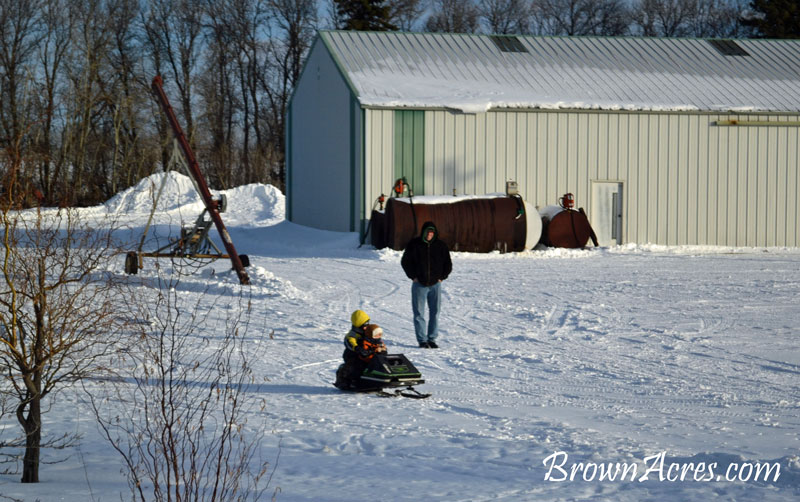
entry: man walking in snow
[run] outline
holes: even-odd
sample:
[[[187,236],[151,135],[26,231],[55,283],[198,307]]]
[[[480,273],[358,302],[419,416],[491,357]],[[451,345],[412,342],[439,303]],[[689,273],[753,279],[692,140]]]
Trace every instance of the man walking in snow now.
[[[441,282],[447,278],[452,270],[452,264],[448,247],[444,242],[438,239],[438,231],[433,222],[429,221],[423,224],[420,238],[414,238],[407,244],[401,262],[403,268],[407,276],[413,281],[411,290],[415,332],[420,348],[438,348],[436,341],[438,337],[438,318],[441,301]],[[425,306],[426,302],[429,310],[429,317],[426,330],[425,313]]]

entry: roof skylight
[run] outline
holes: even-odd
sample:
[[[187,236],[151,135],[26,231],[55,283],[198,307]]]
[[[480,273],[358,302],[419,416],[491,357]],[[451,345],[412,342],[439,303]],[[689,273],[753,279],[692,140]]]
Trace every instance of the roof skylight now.
[[[528,52],[527,50],[517,37],[511,36],[491,35],[490,38],[502,52],[515,52],[519,53]]]
[[[712,46],[724,56],[749,56],[750,54],[746,51],[736,42],[730,39],[713,39],[708,41]]]

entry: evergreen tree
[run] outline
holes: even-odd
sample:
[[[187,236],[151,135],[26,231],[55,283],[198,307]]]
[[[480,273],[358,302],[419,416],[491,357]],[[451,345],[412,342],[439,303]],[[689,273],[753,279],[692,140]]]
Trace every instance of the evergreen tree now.
[[[336,7],[338,17],[340,20],[340,28],[347,30],[374,31],[390,31],[398,28],[390,22],[390,7],[386,5],[386,0],[334,0]]]
[[[765,38],[800,38],[800,0],[753,0],[750,5],[754,12],[748,19],[744,20],[744,24],[753,27]]]

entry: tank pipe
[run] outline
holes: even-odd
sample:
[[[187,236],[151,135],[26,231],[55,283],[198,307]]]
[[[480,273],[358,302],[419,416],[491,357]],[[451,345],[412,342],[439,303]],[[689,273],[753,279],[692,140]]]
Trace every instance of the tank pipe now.
[[[369,233],[371,227],[372,221],[371,217],[364,234],[361,238],[359,248],[360,248],[365,244],[366,238]],[[382,193],[374,202],[370,213],[374,212],[376,206],[380,203],[382,207],[382,201],[385,197],[385,194]]]
[[[412,214],[414,222],[414,228],[416,231],[418,224],[417,217],[413,202],[413,189],[407,182],[405,177],[403,177],[403,182],[408,189],[409,193],[409,197],[410,205],[412,210]]]
[[[397,187],[404,187],[408,189],[409,195],[409,200],[412,212],[413,219],[415,232],[417,231],[417,220],[416,211],[414,207],[413,200],[413,189],[408,183],[406,178],[403,177],[396,180],[395,185],[393,189],[393,196],[398,197],[402,195],[403,189]]]

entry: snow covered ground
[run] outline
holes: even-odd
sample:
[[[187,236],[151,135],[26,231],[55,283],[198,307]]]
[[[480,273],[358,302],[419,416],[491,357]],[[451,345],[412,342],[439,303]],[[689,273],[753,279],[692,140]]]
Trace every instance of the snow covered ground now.
[[[223,215],[239,252],[250,255],[252,286],[246,287],[255,305],[248,336],[252,344],[266,345],[266,356],[256,368],[269,380],[247,394],[267,402],[262,456],[278,461],[272,483],[279,501],[392,500],[396,501],[671,500],[795,500],[800,494],[800,261],[800,250],[635,246],[579,250],[550,250],[501,255],[454,254],[454,272],[444,285],[441,350],[417,349],[410,314],[410,284],[400,269],[400,252],[358,246],[357,235],[310,230],[284,221],[283,196],[270,186],[254,185],[228,190],[229,210]],[[40,484],[20,485],[17,475],[0,475],[0,496],[29,501],[108,501],[129,499],[120,458],[101,437],[78,389],[60,393],[46,417],[45,433],[79,432],[84,438],[74,451],[43,452],[46,460],[62,462],[42,465]],[[422,371],[431,399],[417,400],[342,393],[332,386],[351,312],[360,307],[383,327],[390,352],[402,352]],[[100,222],[110,213],[124,221],[133,237],[141,235],[158,175],[83,214]],[[170,175],[154,231],[162,234],[196,218],[202,207],[186,177]],[[241,290],[227,263],[216,262],[180,282],[180,294],[209,303]],[[153,261],[147,261],[138,278],[154,277]],[[628,470],[609,479],[607,469],[617,465]],[[18,426],[7,416],[0,425],[11,431]],[[109,265],[124,278],[122,262]]]

